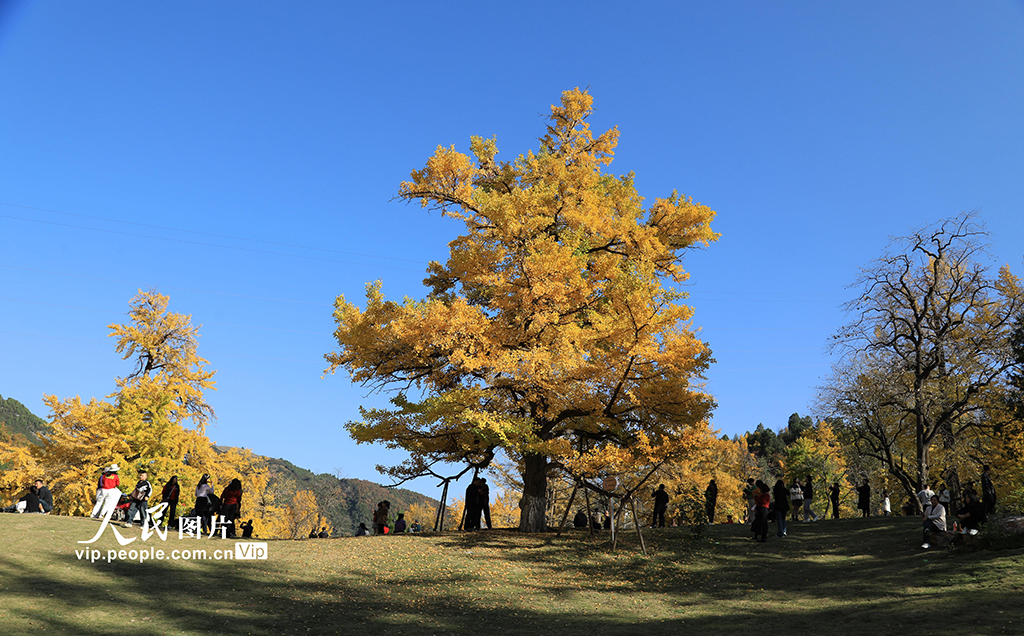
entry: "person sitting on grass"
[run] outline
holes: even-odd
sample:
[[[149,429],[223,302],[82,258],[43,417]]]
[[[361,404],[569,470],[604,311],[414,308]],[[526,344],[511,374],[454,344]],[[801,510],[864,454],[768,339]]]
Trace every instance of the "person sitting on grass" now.
[[[928,533],[938,533],[946,531],[946,513],[945,509],[939,502],[938,495],[932,494],[930,501],[930,505],[926,508],[922,517],[924,528],[924,541],[922,548],[927,549],[931,546],[928,541]]]
[[[957,516],[965,530],[969,531],[975,535],[980,528],[980,524],[986,522],[987,518],[983,503],[979,501],[976,495],[967,494],[965,498],[965,503],[957,512]]]
[[[242,534],[242,538],[247,539],[253,537],[253,520],[249,519],[246,523],[241,524]]]
[[[355,534],[356,537],[369,536],[369,531],[365,523],[361,522]]]
[[[587,524],[587,516],[585,512],[581,509],[577,513],[573,519],[573,527],[578,529],[581,528],[586,528]]]
[[[41,503],[46,514],[50,513],[53,509],[53,500],[51,492],[45,485],[42,479],[36,479],[35,484],[37,491],[37,495]]]
[[[19,505],[19,512],[30,513],[45,513],[45,511],[41,501],[38,496],[37,486],[32,485],[27,493],[19,500],[19,504],[24,501],[24,509]]]

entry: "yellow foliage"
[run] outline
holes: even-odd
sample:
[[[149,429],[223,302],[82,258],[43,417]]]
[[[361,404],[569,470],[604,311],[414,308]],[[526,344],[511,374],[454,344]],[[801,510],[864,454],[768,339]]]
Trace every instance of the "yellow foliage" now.
[[[414,503],[410,505],[403,511],[408,525],[419,522],[423,528],[432,530],[436,514],[436,507]]]
[[[498,448],[527,458],[522,529],[540,529],[547,465],[543,459],[568,457],[570,442],[582,437],[601,441],[608,447],[647,444],[654,453],[691,426],[700,427],[713,407],[713,400],[700,389],[701,375],[712,361],[710,351],[691,330],[692,310],[679,302],[686,294],[666,284],[688,278],[680,265],[680,251],[717,240],[710,226],[714,211],[675,193],[645,209],[630,174],[618,177],[602,171],[611,162],[619,131],[614,129],[594,137],[586,121],[593,108],[590,95],[577,89],[563,93],[560,105],[552,106],[550,120],[537,152],[530,151],[511,162],[497,161],[497,142],[476,137],[471,142],[472,157],[443,146],[399,188],[399,196],[437,209],[465,224],[467,233],[451,242],[448,262],[430,264],[425,282],[431,291],[424,301],[385,301],[379,282],[368,285],[363,309],[339,296],[335,305],[337,350],[326,355],[329,373],[344,368],[354,381],[378,389],[413,387],[426,398],[416,403],[399,393],[390,409],[369,409],[347,427],[358,442],[379,442],[411,452],[409,461],[387,471],[397,477],[430,474],[438,461],[487,467]]]
[[[283,513],[283,521],[279,526],[273,527],[268,523],[263,527],[267,537],[298,539],[308,536],[309,532],[314,529],[318,531],[326,526],[329,532],[333,535],[333,528],[326,519],[319,514],[319,507],[314,492],[307,490],[303,490],[295,493],[291,501]]]
[[[117,338],[117,351],[133,361],[134,371],[116,381],[117,391],[108,396],[112,401],[93,398],[84,403],[79,396],[62,400],[50,394],[43,399],[50,410],[49,431],[41,436],[42,446],[29,448],[0,439],[0,461],[10,462],[10,470],[4,471],[3,481],[29,483],[37,477],[46,480],[54,496],[55,513],[75,515],[88,514],[92,509],[100,471],[114,462],[120,466],[121,489],[127,493],[135,485],[139,472],[146,470],[157,494],[171,476],[178,476],[183,511],[191,507],[191,496],[203,473],[209,473],[214,490],[222,489],[234,476],[242,479],[244,489],[242,515],[256,512],[259,519],[274,512],[265,506],[265,493],[268,476],[266,466],[248,450],[236,449],[218,452],[202,430],[214,413],[203,398],[203,390],[213,388],[212,372],[204,369],[206,361],[197,355],[198,328],[191,325],[189,317],[167,311],[168,297],[152,292],[140,292],[131,302],[130,323],[110,325],[111,336]]]

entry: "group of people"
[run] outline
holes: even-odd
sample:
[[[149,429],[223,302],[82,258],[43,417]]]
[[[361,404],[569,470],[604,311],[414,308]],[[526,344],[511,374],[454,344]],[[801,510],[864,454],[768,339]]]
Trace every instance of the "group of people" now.
[[[611,516],[603,512],[594,512],[589,518],[590,526],[593,530],[610,529],[611,525]],[[583,528],[587,528],[588,524],[588,515],[583,509],[579,509],[573,520],[573,527],[578,529]]]
[[[26,493],[15,503],[3,509],[3,512],[30,513],[49,514],[53,509],[53,500],[51,492],[42,479],[37,479],[28,489]]]
[[[474,477],[465,492],[465,516],[462,527],[466,530],[481,530],[481,514],[488,529],[492,529],[489,501],[489,487],[485,478],[479,477]]]
[[[120,488],[121,484],[119,476],[120,467],[115,463],[102,470],[97,485],[96,502],[91,514],[92,519],[104,519],[119,507],[126,508],[122,526],[132,527],[137,516],[141,525],[152,520],[148,513],[153,497],[153,487],[146,471],[139,472],[137,483],[126,497]],[[195,490],[195,504],[187,517],[198,517],[201,532],[213,534],[214,519],[216,514],[217,523],[225,528],[225,537],[235,537],[238,525],[242,530],[243,536],[252,537],[252,520],[239,526],[243,489],[239,478],[232,479],[218,498],[211,484],[209,474],[203,474]],[[160,503],[167,504],[159,522],[167,528],[179,524],[177,510],[181,495],[178,476],[174,475],[165,482],[160,494]]]
[[[943,533],[949,530],[966,534],[977,534],[982,524],[987,522],[988,515],[995,512],[996,495],[989,466],[984,465],[981,478],[982,492],[980,497],[974,487],[973,482],[968,482],[963,491],[963,502],[956,512],[956,520],[949,524],[949,511],[952,505],[952,496],[944,485],[938,493],[931,490],[926,483],[918,496],[924,508],[922,518],[924,534],[924,542],[921,547],[925,549],[930,548],[929,533]]]
[[[390,514],[391,502],[387,500],[379,502],[372,519],[374,534],[380,535],[411,532],[415,533],[422,532],[422,527],[417,519],[411,526],[406,521],[404,513],[399,512],[393,524],[390,521]],[[364,523],[360,523],[354,536],[367,536],[371,534],[370,530]]]
[[[768,534],[770,518],[774,518],[777,525],[776,537],[788,537],[788,521],[798,521],[802,510],[803,522],[817,522],[820,518],[812,506],[815,499],[815,489],[812,476],[808,474],[803,482],[795,477],[789,487],[780,477],[772,487],[762,480],[748,479],[743,494],[747,504],[747,516],[745,522],[751,526],[754,540],[765,542]],[[838,482],[834,482],[828,489],[828,497],[833,519],[838,519],[841,490]],[[870,487],[865,479],[865,485],[858,489],[859,506],[866,514],[870,497]]]

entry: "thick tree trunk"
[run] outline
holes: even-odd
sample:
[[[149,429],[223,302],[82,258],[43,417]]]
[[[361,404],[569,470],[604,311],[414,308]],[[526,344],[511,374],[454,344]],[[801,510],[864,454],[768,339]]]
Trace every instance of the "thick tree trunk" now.
[[[520,503],[521,513],[519,530],[523,532],[541,532],[546,531],[547,487],[547,474],[548,464],[546,456],[529,454],[524,456],[523,495]]]

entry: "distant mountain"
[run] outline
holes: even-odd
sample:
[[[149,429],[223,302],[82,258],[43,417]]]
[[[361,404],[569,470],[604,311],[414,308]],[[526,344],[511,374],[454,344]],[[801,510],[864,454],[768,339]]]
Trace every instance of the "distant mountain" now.
[[[330,474],[314,474],[283,459],[266,458],[271,474],[271,489],[275,494],[275,505],[287,505],[294,493],[301,490],[311,490],[315,495],[320,507],[320,514],[329,519],[338,534],[353,534],[361,521],[369,526],[378,502],[385,499],[391,502],[392,515],[405,510],[413,504],[436,509],[438,501],[410,490],[398,488],[387,488],[367,480],[346,478],[342,479]],[[433,520],[421,520],[426,525],[432,525]]]
[[[14,398],[5,399],[0,395],[0,425],[4,426],[10,434],[23,436],[29,443],[36,444],[42,443],[37,433],[46,432],[49,428],[47,422],[29,411],[24,405]]]

